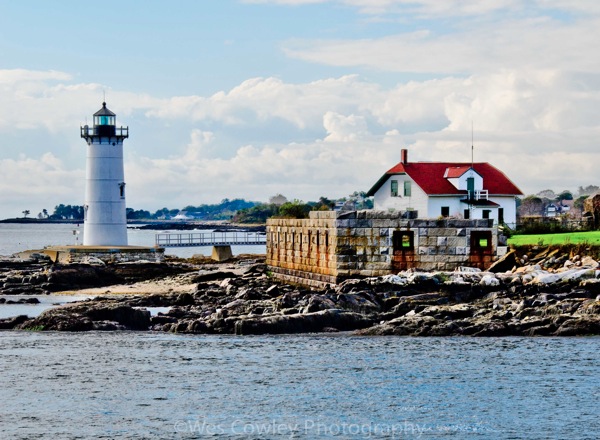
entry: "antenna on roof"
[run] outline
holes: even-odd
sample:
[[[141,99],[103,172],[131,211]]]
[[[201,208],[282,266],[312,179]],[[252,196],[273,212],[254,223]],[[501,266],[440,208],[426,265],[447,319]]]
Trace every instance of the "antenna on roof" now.
[[[472,121],[472,137],[471,154],[471,168],[473,168],[474,162],[474,140],[473,119]]]

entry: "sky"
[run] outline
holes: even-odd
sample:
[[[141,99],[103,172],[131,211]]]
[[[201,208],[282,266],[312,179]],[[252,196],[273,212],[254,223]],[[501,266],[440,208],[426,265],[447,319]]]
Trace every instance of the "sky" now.
[[[104,99],[117,116],[117,125],[129,126],[130,137],[124,143],[127,207],[151,210],[221,202],[223,198],[266,201],[275,194],[306,201],[347,196],[355,191],[367,191],[383,173],[400,161],[400,149],[407,148],[410,161],[471,161],[488,162],[502,170],[526,195],[546,189],[576,191],[579,186],[599,185],[600,99],[600,2],[593,0],[145,0],[106,0],[94,3],[77,0],[0,0],[0,218],[19,217],[28,209],[34,217],[45,208],[51,213],[58,203],[82,205],[84,200],[86,146],[78,127],[90,122]]]

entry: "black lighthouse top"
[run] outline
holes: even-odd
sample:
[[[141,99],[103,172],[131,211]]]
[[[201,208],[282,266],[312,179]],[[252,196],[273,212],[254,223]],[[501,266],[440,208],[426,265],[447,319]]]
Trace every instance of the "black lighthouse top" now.
[[[96,140],[102,142],[100,138],[128,138],[128,127],[116,127],[116,115],[106,107],[106,102],[102,102],[102,108],[93,115],[93,127],[88,127],[88,124],[81,128],[81,137],[86,139],[88,142]]]
[[[94,114],[94,126],[115,126],[116,115],[106,107],[106,103],[104,101],[102,104],[102,108]]]

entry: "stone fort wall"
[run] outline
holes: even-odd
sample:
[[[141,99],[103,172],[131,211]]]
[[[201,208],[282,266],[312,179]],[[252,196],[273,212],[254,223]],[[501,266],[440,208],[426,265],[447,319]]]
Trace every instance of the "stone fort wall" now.
[[[497,247],[497,232],[492,220],[434,219],[405,219],[399,211],[394,213],[370,210],[358,211],[312,211],[309,219],[268,219],[267,224],[267,264],[275,277],[284,281],[318,287],[340,283],[343,279],[380,276],[412,268],[427,270],[453,270],[460,266],[486,268],[492,263]]]

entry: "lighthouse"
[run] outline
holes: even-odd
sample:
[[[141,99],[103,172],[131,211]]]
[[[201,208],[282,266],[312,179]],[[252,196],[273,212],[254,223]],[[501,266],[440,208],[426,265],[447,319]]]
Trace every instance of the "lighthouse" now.
[[[80,128],[82,137],[87,143],[85,200],[84,205],[84,223],[83,246],[127,246],[127,231],[125,189],[123,158],[123,145],[124,139],[128,138],[128,127],[116,127],[116,115],[106,107],[106,103],[102,102],[102,108],[93,115],[93,127],[86,125]]]

